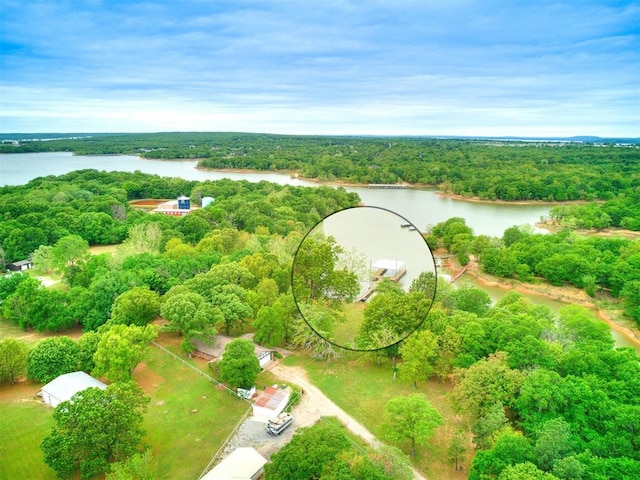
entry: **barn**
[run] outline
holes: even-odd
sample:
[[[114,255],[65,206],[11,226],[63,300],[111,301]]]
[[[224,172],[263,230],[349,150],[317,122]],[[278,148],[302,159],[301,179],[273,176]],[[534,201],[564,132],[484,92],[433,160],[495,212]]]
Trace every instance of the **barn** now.
[[[78,371],[61,375],[52,381],[43,386],[41,390],[41,394],[44,402],[50,406],[55,407],[60,403],[64,401],[70,400],[73,395],[88,388],[95,387],[102,389],[106,388],[105,384],[85,373],[86,372]]]

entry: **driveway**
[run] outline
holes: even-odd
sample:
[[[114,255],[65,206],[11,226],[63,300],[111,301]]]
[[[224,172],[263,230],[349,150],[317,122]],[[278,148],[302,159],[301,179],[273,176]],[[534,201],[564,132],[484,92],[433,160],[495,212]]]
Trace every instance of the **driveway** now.
[[[265,368],[283,381],[295,384],[303,389],[304,393],[299,404],[294,407],[292,412],[295,418],[293,425],[283,432],[280,436],[274,437],[266,433],[266,425],[249,417],[230,441],[225,449],[225,455],[238,447],[253,447],[267,459],[289,441],[297,428],[314,425],[323,416],[335,416],[354,434],[359,436],[370,445],[376,447],[382,443],[361,424],[339,407],[327,397],[314,385],[310,382],[304,370],[299,366],[289,367],[277,362],[273,362]],[[424,476],[414,469],[414,479],[419,480],[426,480]]]

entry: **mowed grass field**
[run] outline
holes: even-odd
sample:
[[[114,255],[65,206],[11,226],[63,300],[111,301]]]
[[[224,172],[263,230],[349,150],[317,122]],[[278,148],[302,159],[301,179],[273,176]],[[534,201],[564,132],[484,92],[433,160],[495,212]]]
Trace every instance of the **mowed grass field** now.
[[[56,479],[55,472],[44,464],[40,443],[50,431],[53,424],[52,415],[53,410],[34,397],[41,385],[29,382],[21,382],[15,385],[0,385],[0,478],[9,480],[16,479]]]
[[[192,480],[198,477],[248,408],[248,404],[217,388],[209,381],[156,347],[151,346],[144,359],[134,371],[134,379],[151,399],[145,416],[144,427],[147,432],[144,442],[152,448],[159,479],[185,479]],[[55,472],[44,464],[40,444],[43,438],[49,434],[54,423],[52,417],[53,409],[33,398],[42,385],[26,381],[13,385],[0,385],[0,479],[55,479]],[[2,320],[0,327],[0,336],[15,336],[29,342],[31,348],[44,336],[25,334]]]
[[[327,363],[314,360],[308,356],[299,354],[284,359],[284,364],[302,366],[306,371],[310,380],[334,402],[370,430],[379,439],[384,440],[384,420],[383,411],[385,403],[393,397],[419,393],[424,394],[445,420],[445,425],[438,428],[434,437],[426,447],[419,447],[414,464],[431,480],[460,480],[466,478],[471,459],[472,448],[470,443],[463,471],[454,472],[454,466],[447,461],[447,451],[450,440],[458,428],[465,427],[464,418],[453,411],[450,405],[449,397],[452,386],[447,383],[441,383],[436,380],[419,383],[418,389],[414,390],[412,383],[398,379],[394,380],[391,364],[387,363],[377,366],[361,354],[350,352],[345,358]],[[407,445],[403,445],[405,453],[411,452]]]
[[[214,384],[156,347],[151,346],[144,362],[139,364],[134,373],[134,378],[151,399],[145,419],[146,443],[152,446],[159,478],[193,480],[199,476],[248,408],[248,404],[222,390],[217,389]]]

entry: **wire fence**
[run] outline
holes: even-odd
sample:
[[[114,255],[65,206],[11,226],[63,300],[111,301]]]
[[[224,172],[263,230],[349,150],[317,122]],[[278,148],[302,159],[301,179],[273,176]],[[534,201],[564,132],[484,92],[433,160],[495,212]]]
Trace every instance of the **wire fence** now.
[[[206,475],[209,470],[213,467],[216,461],[224,450],[229,442],[234,436],[245,421],[253,408],[249,407],[231,432],[209,462],[198,478],[199,480]]]
[[[249,407],[234,427],[231,432],[217,451],[198,478],[200,480],[212,467],[230,441],[247,418],[252,410],[252,403],[243,397],[203,371],[196,366],[188,362],[182,358],[156,342],[152,342],[153,345],[171,357],[199,374],[222,389],[223,389],[235,397],[250,405]]]
[[[240,399],[244,401],[249,404],[251,403],[246,399],[241,396],[236,392],[226,386],[200,369],[196,366],[190,363],[156,342],[152,342],[152,344],[176,360],[180,361],[186,366],[190,368],[211,382],[217,385],[221,389],[223,389],[235,397]]]

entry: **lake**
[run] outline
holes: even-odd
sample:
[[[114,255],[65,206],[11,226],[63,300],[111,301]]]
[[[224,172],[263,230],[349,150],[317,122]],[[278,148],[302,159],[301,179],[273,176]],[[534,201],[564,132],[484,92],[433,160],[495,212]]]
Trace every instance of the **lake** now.
[[[94,169],[108,171],[134,171],[199,181],[220,179],[245,180],[252,182],[267,181],[283,185],[304,186],[317,186],[319,183],[293,178],[288,174],[272,172],[253,172],[249,173],[203,170],[197,169],[197,160],[177,161],[147,160],[136,156],[117,155],[101,156],[77,156],[67,152],[47,153],[0,154],[0,185],[22,185],[37,177],[62,174],[81,169]],[[475,233],[501,237],[504,230],[514,225],[528,224],[533,225],[549,212],[550,205],[519,205],[489,204],[456,200],[438,195],[436,189],[371,189],[364,187],[344,187],[349,191],[358,193],[364,204],[389,209],[408,219],[421,230],[452,217],[463,217]]]

